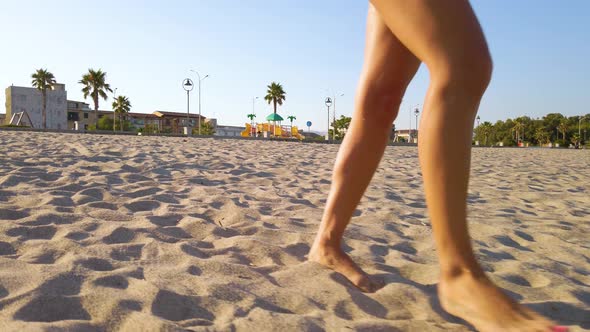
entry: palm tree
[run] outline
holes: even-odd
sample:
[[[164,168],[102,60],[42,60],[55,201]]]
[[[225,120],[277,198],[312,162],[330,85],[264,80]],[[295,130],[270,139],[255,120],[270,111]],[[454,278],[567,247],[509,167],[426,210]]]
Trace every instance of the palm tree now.
[[[535,133],[535,137],[540,145],[542,146],[548,144],[550,140],[549,135],[543,128],[538,128],[536,132]]]
[[[579,142],[580,144],[581,140],[580,136],[576,133],[572,135],[570,139],[572,143],[577,149],[579,146]]]
[[[562,120],[559,125],[558,128],[558,130],[562,133],[563,137],[564,142],[566,138],[566,133],[568,129],[568,125],[567,125],[566,121]]]
[[[484,145],[487,146],[488,136],[490,136],[492,132],[493,128],[493,125],[489,122],[485,121],[487,122],[482,123],[478,128],[482,131],[481,132],[484,136]]]
[[[112,105],[115,115],[115,117],[118,113],[121,118],[120,119],[120,126],[122,132],[123,130],[123,120],[122,118],[124,114],[129,113],[131,106],[129,99],[126,96],[120,95],[114,101]]]
[[[98,119],[99,97],[107,101],[107,92],[112,92],[110,85],[106,83],[106,73],[99,69],[97,71],[91,68],[82,78],[83,79],[78,82],[83,85],[82,91],[85,98],[91,97],[94,103],[94,111],[96,122],[96,127],[98,127]]]
[[[256,116],[255,114],[251,113],[252,114],[248,114],[247,116],[251,121],[251,126],[253,129],[253,121]],[[252,135],[252,133],[249,134]]]
[[[295,119],[296,121],[296,117],[294,116],[289,116],[286,118],[290,120],[290,130],[292,136],[293,122]]]
[[[53,87],[56,82],[54,75],[46,69],[37,69],[35,73],[32,74],[32,86],[38,89],[42,94],[42,102],[43,106],[42,113],[42,119],[43,129],[46,129],[46,118],[47,96],[47,89],[53,89]]]
[[[520,134],[523,130],[524,129],[524,125],[519,121],[514,121],[514,127],[511,129],[515,131],[516,137],[516,143],[518,144],[520,140]]]
[[[277,111],[277,104],[281,106],[286,99],[285,94],[286,94],[281,84],[279,83],[273,82],[268,86],[267,87],[267,94],[264,98],[267,102],[269,104],[273,103],[274,108],[274,112],[276,115]]]

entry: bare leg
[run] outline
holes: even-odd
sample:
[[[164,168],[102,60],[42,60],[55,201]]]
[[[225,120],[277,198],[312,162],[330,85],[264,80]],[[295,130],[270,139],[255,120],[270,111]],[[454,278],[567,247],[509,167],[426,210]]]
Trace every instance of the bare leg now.
[[[441,270],[439,293],[441,303],[447,311],[466,320],[482,331],[550,331],[552,324],[545,319],[511,300],[487,278],[474,257],[468,232],[466,217],[468,180],[470,167],[471,133],[474,120],[481,97],[487,87],[491,73],[491,61],[485,40],[478,22],[467,0],[413,0],[371,0],[388,26],[404,45],[428,66],[431,76],[431,81],[420,126],[419,155],[423,174],[426,199],[434,230]]]
[[[366,292],[375,291],[379,286],[368,277],[341,249],[341,242],[344,231],[351,218],[379,163],[387,143],[392,124],[397,114],[401,100],[406,88],[418,69],[420,61],[399,42],[387,27],[372,6],[370,6],[367,25],[367,38],[363,71],[357,92],[355,110],[349,130],[339,151],[334,168],[332,185],[318,234],[309,255],[309,259],[331,268],[347,277],[354,285]]]

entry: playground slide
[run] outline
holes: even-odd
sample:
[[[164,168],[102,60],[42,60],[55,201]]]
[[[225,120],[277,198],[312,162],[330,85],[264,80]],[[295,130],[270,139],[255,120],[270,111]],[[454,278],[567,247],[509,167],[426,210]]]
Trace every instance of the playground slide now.
[[[298,128],[295,126],[293,126],[291,130],[291,136],[301,140],[305,137],[300,134],[299,134]]]
[[[266,124],[257,124],[256,129],[261,132],[266,132],[273,133],[277,137],[291,137],[296,138],[301,140],[305,138],[299,132],[298,128],[295,126],[292,127],[290,135],[289,134],[288,128],[285,130],[279,126],[274,126],[270,125]],[[245,130],[241,132],[241,137],[251,137],[251,135],[253,128],[250,123],[245,123]]]
[[[246,123],[245,126],[246,127],[244,131],[241,132],[241,136],[244,137],[250,137],[250,132],[251,134],[252,129],[251,125],[248,123]]]

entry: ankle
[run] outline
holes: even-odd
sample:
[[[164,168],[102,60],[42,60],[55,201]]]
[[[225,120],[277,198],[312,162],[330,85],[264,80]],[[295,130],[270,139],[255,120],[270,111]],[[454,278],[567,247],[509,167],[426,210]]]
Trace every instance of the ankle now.
[[[313,246],[317,247],[340,248],[342,240],[342,234],[333,231],[325,230],[320,230],[315,238]]]
[[[446,266],[442,265],[441,266],[440,276],[441,282],[451,282],[460,279],[468,278],[473,279],[478,279],[485,278],[485,273],[476,261],[469,264],[462,264],[450,265]]]

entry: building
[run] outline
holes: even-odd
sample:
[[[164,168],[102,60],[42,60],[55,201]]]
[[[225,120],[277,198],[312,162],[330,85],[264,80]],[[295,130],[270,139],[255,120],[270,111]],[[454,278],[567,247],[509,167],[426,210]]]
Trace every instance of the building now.
[[[393,138],[391,139],[395,142],[399,142],[401,138],[402,140],[406,142],[410,142],[410,138],[413,143],[417,143],[418,134],[418,130],[412,129],[408,130],[406,129],[404,130],[395,130],[394,133],[395,133]]]
[[[25,112],[33,128],[43,129],[43,99],[42,94],[38,89],[30,87],[25,87],[11,86],[5,89],[6,99],[6,108],[5,123],[8,124],[15,115],[15,119]],[[47,90],[46,99],[46,121],[47,129],[68,129],[66,112],[67,110],[67,92],[64,84],[55,84],[52,90]]]
[[[161,123],[161,119],[158,115],[154,114],[140,113],[130,113],[123,115],[123,120],[129,120],[130,124],[135,130],[144,132],[149,133],[157,133],[161,132],[162,128]]]
[[[231,126],[217,125],[215,128],[215,132],[214,136],[229,137],[241,137],[241,133],[247,129],[245,127],[237,126]]]
[[[79,101],[67,100],[67,94],[64,84],[56,84],[53,89],[47,91],[47,107],[46,120],[48,129],[69,130],[77,130],[81,131],[88,130],[97,123],[96,114],[99,119],[106,117],[113,118],[114,112],[99,110],[95,113],[88,103]],[[120,128],[119,120],[129,121],[129,127],[134,130],[150,133],[164,133],[180,135],[184,134],[184,127],[188,126],[196,129],[200,118],[201,124],[208,120],[204,117],[196,114],[189,114],[187,119],[187,114],[179,112],[156,111],[151,114],[141,113],[128,113],[116,118],[116,127]],[[15,124],[29,125],[36,129],[43,128],[42,119],[42,112],[43,106],[42,93],[35,88],[10,86],[6,90],[6,114],[0,115],[0,124],[11,124],[11,119],[15,118]],[[216,122],[212,118],[209,122],[216,126]]]
[[[206,118],[197,114],[191,114],[176,112],[156,111],[152,113],[160,119],[160,132],[163,133],[175,134],[179,135],[184,134],[184,129],[187,125],[187,116],[188,118],[188,123],[189,127],[197,128],[199,121],[199,116],[201,119],[201,123],[205,122]]]
[[[68,129],[75,130],[87,130],[89,126],[95,124],[95,118],[93,112],[88,103],[68,100],[67,103],[67,121]],[[76,127],[76,122],[78,122],[78,127]]]

